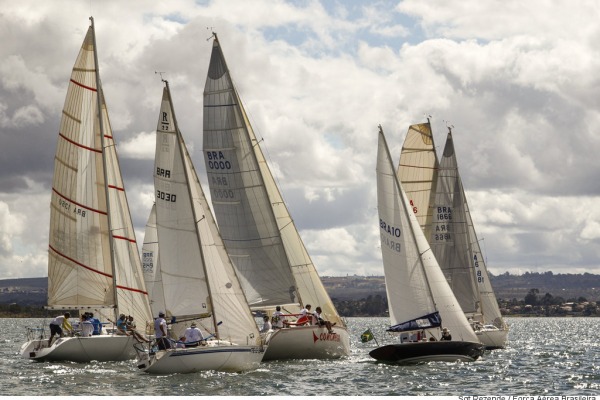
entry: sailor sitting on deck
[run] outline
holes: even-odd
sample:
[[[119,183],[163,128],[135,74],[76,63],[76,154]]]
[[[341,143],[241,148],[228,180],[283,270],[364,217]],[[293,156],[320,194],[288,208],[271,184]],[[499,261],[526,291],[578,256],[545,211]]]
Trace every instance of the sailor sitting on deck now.
[[[196,322],[194,320],[189,328],[187,328],[182,339],[184,341],[185,347],[197,347],[204,338],[201,331],[197,326]]]
[[[328,329],[328,333],[333,333],[332,329],[332,325],[330,321],[328,321],[324,320],[321,316],[322,311],[321,307],[316,307],[315,311],[313,314],[312,321],[312,325],[316,325],[321,327],[324,326]]]
[[[445,341],[451,341],[452,339],[452,337],[448,328],[444,327],[442,331],[442,335],[440,340]]]
[[[260,330],[260,333],[265,333],[272,329],[272,326],[269,320],[269,319],[268,315],[264,315],[266,316],[263,316],[263,326]]]

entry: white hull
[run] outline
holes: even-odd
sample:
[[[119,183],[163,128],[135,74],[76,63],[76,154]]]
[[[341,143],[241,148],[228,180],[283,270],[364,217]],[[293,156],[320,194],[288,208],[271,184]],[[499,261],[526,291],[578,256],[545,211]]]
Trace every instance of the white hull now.
[[[240,372],[257,369],[265,353],[264,347],[251,345],[238,345],[222,341],[209,341],[207,345],[187,348],[180,348],[151,352],[138,350],[138,368],[144,372],[152,374],[189,373],[210,370],[228,372]]]
[[[488,350],[504,348],[506,346],[508,334],[508,329],[503,330],[480,330],[475,332],[478,338],[482,344],[484,344],[486,349]]]
[[[349,337],[347,329],[335,326],[332,334],[328,334],[327,329],[314,326],[302,326],[298,327],[277,329],[271,335],[267,343],[268,346],[264,356],[263,361],[285,359],[336,359],[348,356],[350,351]]]
[[[135,351],[133,346],[135,342],[132,336],[114,335],[98,335],[89,337],[66,337],[54,339],[51,347],[48,347],[48,339],[37,339],[29,341],[22,345],[20,352],[23,358],[38,361],[70,361],[75,362],[106,361],[122,361],[135,358]]]

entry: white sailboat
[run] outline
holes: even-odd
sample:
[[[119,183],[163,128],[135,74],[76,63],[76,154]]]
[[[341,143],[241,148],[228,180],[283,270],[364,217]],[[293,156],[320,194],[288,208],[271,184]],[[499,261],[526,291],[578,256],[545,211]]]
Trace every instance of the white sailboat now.
[[[380,347],[370,352],[371,356],[380,361],[399,363],[412,363],[426,361],[473,361],[483,353],[483,348],[469,324],[432,253],[396,174],[382,128],[379,126],[379,133],[377,163],[377,184],[379,221],[382,253],[391,324],[389,331],[400,333],[400,342]],[[441,340],[441,327],[451,330],[452,340]],[[412,334],[419,337],[419,341],[410,341]]]
[[[100,319],[116,321],[120,313],[133,316],[138,325],[144,325],[152,319],[142,273],[141,264],[121,174],[115,145],[99,75],[93,18],[72,71],[62,115],[56,153],[52,188],[48,259],[48,309],[89,311]],[[105,328],[102,334],[89,337],[77,336],[57,338],[50,347],[44,329],[30,330],[28,341],[21,348],[21,357],[39,361],[117,361],[135,358],[133,336],[109,334]]]
[[[435,193],[434,212],[430,240],[431,247],[453,291],[466,315],[470,320],[480,341],[489,349],[503,348],[506,344],[509,328],[502,318],[490,280],[471,216],[459,172],[453,142],[451,129],[449,129],[443,154],[440,160],[438,178]]]
[[[165,80],[157,131],[154,177],[155,189],[155,221],[162,292],[167,320],[171,322],[170,333],[173,340],[183,336],[184,329],[195,321],[213,339],[203,341],[200,346],[181,348],[177,346],[164,350],[157,350],[140,345],[135,346],[138,351],[138,368],[144,372],[157,374],[186,373],[208,370],[238,372],[257,368],[264,354],[261,338],[232,264],[227,254],[181,133],[178,128],[168,84]],[[153,294],[160,293],[155,283]]]
[[[303,305],[310,304],[314,310],[320,305],[323,317],[335,325],[332,334],[326,328],[312,325],[295,326],[291,325],[274,331],[270,338],[264,360],[283,359],[330,359],[349,355],[349,337],[345,322],[338,314],[318,275],[285,204],[269,168],[233,83],[218,39],[215,33],[204,95],[204,154],[213,207],[225,245],[235,266],[252,310],[272,313],[278,304],[290,315],[298,315]]]

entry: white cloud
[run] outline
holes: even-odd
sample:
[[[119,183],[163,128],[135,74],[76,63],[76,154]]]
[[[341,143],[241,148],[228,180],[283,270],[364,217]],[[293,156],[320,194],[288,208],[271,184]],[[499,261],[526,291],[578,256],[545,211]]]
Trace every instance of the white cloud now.
[[[143,229],[153,200],[152,177],[154,136],[162,88],[158,71],[170,82],[178,119],[202,182],[206,180],[202,153],[202,94],[210,52],[210,28],[218,32],[230,68],[256,132],[294,218],[322,275],[382,273],[375,196],[376,125],[383,125],[396,161],[408,126],[431,115],[435,139],[440,150],[444,143],[447,124],[452,124],[458,160],[476,226],[493,272],[509,270],[599,271],[600,255],[589,247],[597,239],[600,213],[595,211],[599,195],[597,156],[600,152],[600,109],[597,43],[600,39],[597,2],[585,1],[573,5],[555,1],[453,2],[404,0],[395,9],[390,2],[367,3],[343,2],[230,1],[196,2],[191,0],[122,2],[107,0],[100,5],[64,0],[50,2],[3,1],[0,22],[10,34],[0,50],[0,137],[3,147],[0,200],[4,206],[1,242],[6,258],[0,259],[0,275],[39,276],[44,270],[47,247],[49,190],[58,123],[72,65],[86,30],[90,11],[95,18],[101,75],[139,242],[143,241]],[[14,269],[21,259],[26,268]]]

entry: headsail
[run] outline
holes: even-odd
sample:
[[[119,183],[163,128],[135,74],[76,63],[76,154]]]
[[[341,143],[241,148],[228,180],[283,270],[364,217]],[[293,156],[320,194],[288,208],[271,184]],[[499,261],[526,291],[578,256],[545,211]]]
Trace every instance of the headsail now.
[[[115,313],[123,313],[134,316],[138,321],[150,321],[151,315],[143,278],[141,264],[110,123],[98,72],[93,19],[73,69],[63,110],[55,159],[51,204],[49,241],[48,290],[48,306],[55,308],[115,308]]]
[[[145,281],[150,300],[150,304],[153,316],[157,316],[160,311],[165,311],[164,291],[162,283],[162,275],[160,269],[158,237],[156,222],[156,204],[153,204],[146,226],[145,231],[144,241],[142,249],[142,263]]]

